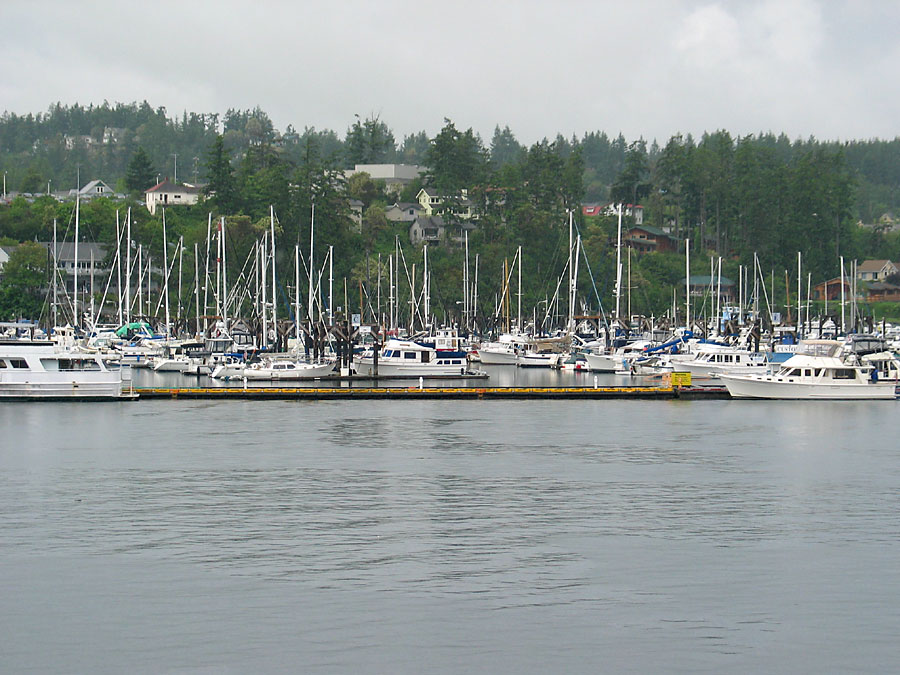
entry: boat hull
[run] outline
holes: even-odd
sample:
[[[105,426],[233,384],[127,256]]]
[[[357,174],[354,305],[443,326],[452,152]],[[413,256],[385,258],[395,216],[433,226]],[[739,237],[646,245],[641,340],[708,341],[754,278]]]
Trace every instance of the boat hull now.
[[[483,365],[517,365],[517,354],[513,351],[495,351],[481,349],[479,353],[480,360]]]
[[[90,377],[74,377],[63,382],[56,373],[36,373],[32,372],[27,379],[18,380],[0,375],[0,400],[19,399],[122,399],[122,378],[118,372],[106,372],[92,373]]]
[[[249,380],[265,380],[278,381],[301,380],[324,377],[331,375],[333,373],[335,364],[331,363],[324,364],[299,364],[295,368],[288,370],[283,370],[273,369],[269,367],[257,368],[245,368],[243,372],[243,377]]]
[[[585,353],[585,359],[591,372],[596,372],[615,373],[624,367],[623,359],[619,356],[606,354],[599,354]]]
[[[838,384],[822,384],[779,381],[767,377],[721,374],[720,378],[733,398],[816,400],[888,400],[896,398],[896,388],[893,382],[850,382]]]
[[[466,374],[466,365],[445,365],[414,363],[406,364],[391,363],[380,360],[378,366],[378,377],[429,377],[458,376]],[[370,377],[375,377],[374,363],[368,359],[361,359],[356,365],[358,375]]]

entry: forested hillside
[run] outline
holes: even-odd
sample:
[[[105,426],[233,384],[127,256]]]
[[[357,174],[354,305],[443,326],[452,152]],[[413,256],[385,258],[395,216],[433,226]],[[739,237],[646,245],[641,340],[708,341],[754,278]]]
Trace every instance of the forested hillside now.
[[[136,198],[160,175],[185,181],[204,184],[211,198],[196,207],[168,210],[170,243],[183,238],[188,259],[206,236],[208,211],[228,217],[236,232],[234,261],[242,261],[255,238],[265,230],[271,204],[279,222],[279,274],[292,278],[293,245],[308,239],[312,203],[316,204],[316,235],[321,244],[335,246],[336,278],[373,287],[379,253],[384,261],[395,249],[396,238],[409,247],[408,231],[385,220],[385,208],[396,199],[411,201],[422,184],[452,196],[465,190],[479,217],[469,247],[479,254],[481,297],[491,305],[499,292],[503,263],[522,245],[528,307],[549,303],[565,261],[568,238],[567,210],[573,210],[591,273],[578,278],[585,304],[609,303],[614,275],[613,218],[584,218],[580,208],[583,203],[612,201],[644,205],[644,223],[666,230],[680,240],[691,239],[697,270],[708,272],[710,256],[723,258],[724,271],[733,277],[758,254],[762,268],[778,273],[795,268],[798,250],[815,282],[838,275],[839,258],[900,258],[900,235],[890,231],[890,216],[900,211],[900,139],[845,142],[800,140],[769,134],[735,138],[722,129],[699,137],[675,136],[663,144],[592,131],[579,138],[552,137],[526,148],[509,128],[498,126],[489,142],[448,120],[433,139],[421,131],[397,139],[385,120],[356,118],[343,132],[289,127],[279,132],[262,109],[211,114],[187,113],[174,117],[146,103],[56,106],[41,114],[4,113],[0,122],[0,163],[10,191],[41,193],[49,180],[56,189],[99,178]],[[671,305],[673,287],[684,277],[683,253],[651,253],[632,258],[631,285],[634,312],[659,313]],[[53,220],[71,224],[72,205],[44,197],[30,203],[21,199],[0,210],[0,235],[5,243],[50,239]],[[461,294],[463,261],[460,247],[450,242],[429,252],[437,306],[452,313]],[[421,181],[395,197],[364,175],[344,179],[343,170],[357,163],[416,163],[428,168]],[[126,206],[96,199],[82,214],[84,237],[94,241],[114,242],[115,211]],[[134,238],[162,256],[160,218],[134,208]],[[362,227],[350,220],[349,198],[364,202]],[[409,262],[421,260],[421,250],[408,250]]]

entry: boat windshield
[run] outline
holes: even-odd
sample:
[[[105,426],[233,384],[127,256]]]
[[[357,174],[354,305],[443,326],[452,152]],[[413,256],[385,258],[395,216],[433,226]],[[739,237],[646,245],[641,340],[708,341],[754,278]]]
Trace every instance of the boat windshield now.
[[[826,357],[832,357],[837,356],[841,348],[841,344],[837,341],[819,340],[813,340],[809,341],[801,341],[799,345],[796,353],[809,356]]]

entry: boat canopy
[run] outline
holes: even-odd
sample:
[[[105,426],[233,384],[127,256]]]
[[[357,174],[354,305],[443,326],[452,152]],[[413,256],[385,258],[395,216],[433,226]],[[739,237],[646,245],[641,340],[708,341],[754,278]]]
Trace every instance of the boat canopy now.
[[[117,337],[127,338],[131,335],[138,334],[153,335],[153,331],[150,325],[145,322],[132,322],[123,325],[115,331]]]

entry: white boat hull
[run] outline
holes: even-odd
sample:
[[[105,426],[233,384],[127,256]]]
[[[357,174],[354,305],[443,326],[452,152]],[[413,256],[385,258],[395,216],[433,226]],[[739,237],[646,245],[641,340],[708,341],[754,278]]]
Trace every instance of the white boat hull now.
[[[735,375],[724,374],[720,377],[732,397],[737,398],[814,400],[851,400],[896,399],[896,388],[894,382],[862,382],[852,381],[845,383],[808,383],[780,381],[771,376]]]
[[[466,371],[466,365],[445,365],[416,363],[404,364],[391,363],[380,360],[378,366],[378,377],[435,377],[464,375]],[[374,377],[374,363],[369,359],[361,359],[356,366],[358,375]]]
[[[560,354],[542,354],[536,353],[530,354],[526,353],[518,356],[516,365],[520,367],[547,368],[558,367]]]
[[[479,350],[479,354],[480,360],[483,365],[517,365],[517,361],[518,357],[515,351],[505,351]]]
[[[302,364],[302,363],[289,370],[274,369],[270,367],[262,367],[258,368],[248,367],[243,370],[243,377],[249,380],[264,380],[277,381],[300,380],[330,376],[334,371],[334,363],[316,364]]]
[[[591,372],[597,372],[614,373],[623,369],[624,362],[621,356],[606,354],[601,354],[585,353],[585,359]]]
[[[67,398],[78,399],[90,398],[95,399],[113,399],[122,397],[122,378],[119,372],[70,373],[64,382],[58,373],[45,373],[31,372],[25,377],[18,378],[14,374],[0,373],[0,399],[63,399]]]

